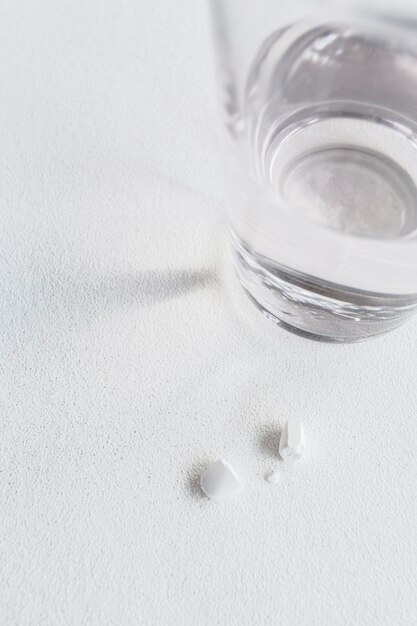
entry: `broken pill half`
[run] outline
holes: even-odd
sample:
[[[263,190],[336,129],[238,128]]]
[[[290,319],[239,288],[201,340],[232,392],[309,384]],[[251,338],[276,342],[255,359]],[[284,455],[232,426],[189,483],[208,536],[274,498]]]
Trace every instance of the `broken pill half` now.
[[[279,451],[281,458],[285,461],[299,460],[303,455],[305,448],[305,443],[304,430],[301,421],[297,418],[290,418],[284,428],[281,435],[279,446]]]
[[[242,484],[236,473],[230,464],[226,461],[222,460],[218,460],[211,465],[202,475],[200,481],[201,487],[206,496],[212,499],[221,499],[240,491],[242,488]]]

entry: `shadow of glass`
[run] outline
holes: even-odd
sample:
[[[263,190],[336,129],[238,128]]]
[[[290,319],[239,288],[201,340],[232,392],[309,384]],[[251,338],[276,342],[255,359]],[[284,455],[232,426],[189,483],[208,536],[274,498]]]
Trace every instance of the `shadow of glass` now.
[[[94,284],[84,286],[84,290],[104,307],[143,306],[152,306],[210,286],[214,283],[214,274],[207,271],[175,270],[162,271],[151,271],[137,275],[121,274],[110,276],[106,276]]]

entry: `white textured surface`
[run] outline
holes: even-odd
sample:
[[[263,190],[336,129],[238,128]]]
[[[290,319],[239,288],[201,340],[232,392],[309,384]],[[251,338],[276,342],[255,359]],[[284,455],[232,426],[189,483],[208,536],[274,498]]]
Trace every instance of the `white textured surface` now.
[[[4,626],[171,625],[409,626],[416,621],[417,531],[417,439],[417,322],[373,343],[341,347],[310,343],[263,324],[253,329],[246,317],[239,316],[225,286],[221,156],[205,16],[199,2],[185,2],[3,0],[0,5],[0,208],[1,356],[0,509],[1,513],[0,622]],[[291,471],[283,472],[279,486],[272,491],[262,477],[277,457],[276,431],[293,412],[302,417],[309,439],[309,455]],[[227,457],[246,481],[242,494],[221,504],[201,497],[194,480],[206,461]]]

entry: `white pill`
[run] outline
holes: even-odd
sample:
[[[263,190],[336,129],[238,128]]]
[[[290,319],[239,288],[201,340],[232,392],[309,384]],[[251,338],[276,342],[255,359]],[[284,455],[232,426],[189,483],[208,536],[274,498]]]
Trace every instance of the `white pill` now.
[[[280,479],[280,472],[277,468],[266,475],[266,480],[270,483],[274,485],[276,485],[279,483]]]
[[[279,447],[279,451],[280,455],[284,461],[298,460],[302,457],[305,447],[304,431],[300,420],[296,418],[290,418],[284,428],[281,435]]]
[[[209,467],[202,475],[200,481],[201,487],[203,491],[209,498],[216,499],[221,499],[239,491],[242,487],[242,484],[232,466],[224,460],[218,460]]]

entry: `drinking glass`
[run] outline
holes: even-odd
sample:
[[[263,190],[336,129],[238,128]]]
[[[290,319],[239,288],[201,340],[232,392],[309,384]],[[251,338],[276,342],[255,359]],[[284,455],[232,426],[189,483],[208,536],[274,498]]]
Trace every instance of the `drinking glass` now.
[[[371,3],[366,10],[340,8],[342,3],[328,5],[312,0],[211,0],[227,150],[226,201],[234,262],[240,282],[258,308],[282,326],[308,337],[337,342],[356,341],[384,333],[403,323],[417,308],[417,30],[414,23],[386,9],[381,15],[373,11]]]

